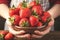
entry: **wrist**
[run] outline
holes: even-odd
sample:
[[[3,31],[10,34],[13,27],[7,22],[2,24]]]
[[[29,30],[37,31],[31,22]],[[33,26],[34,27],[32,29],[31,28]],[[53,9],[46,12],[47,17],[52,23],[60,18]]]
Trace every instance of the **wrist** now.
[[[49,11],[47,11],[51,16],[51,17],[55,18],[53,16],[54,14]]]
[[[51,15],[54,19],[55,18],[59,16],[60,16],[60,10],[59,12],[60,8],[60,4],[56,4],[49,10],[48,11]]]

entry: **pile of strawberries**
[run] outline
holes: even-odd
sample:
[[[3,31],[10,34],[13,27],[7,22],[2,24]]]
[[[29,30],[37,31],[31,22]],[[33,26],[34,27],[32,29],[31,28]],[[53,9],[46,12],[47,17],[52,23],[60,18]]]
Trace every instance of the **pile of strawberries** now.
[[[0,34],[0,40],[13,40],[14,37],[15,36],[10,33],[6,31],[1,31]]]
[[[39,4],[39,0],[34,0],[36,1],[33,1],[29,3],[25,1],[24,1],[17,6],[19,7],[16,8],[12,7],[14,8],[10,8],[9,14],[10,16],[9,20],[13,26],[14,25],[21,27],[41,27],[42,26],[51,20],[51,18],[49,17],[51,17],[49,13],[44,11],[43,10],[43,9],[40,3]],[[14,5],[13,4],[13,6],[14,6]]]

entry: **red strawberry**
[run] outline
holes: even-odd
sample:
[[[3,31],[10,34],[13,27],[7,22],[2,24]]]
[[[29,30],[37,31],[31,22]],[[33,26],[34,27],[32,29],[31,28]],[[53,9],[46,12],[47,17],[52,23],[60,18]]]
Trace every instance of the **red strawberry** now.
[[[18,25],[20,20],[20,16],[16,15],[13,15],[10,19],[9,17],[10,22],[15,25]]]
[[[22,8],[19,13],[20,13],[20,18],[30,17],[31,15],[31,10],[28,8]]]
[[[18,15],[19,15],[20,8],[19,10],[19,8],[15,8],[15,14]]]
[[[0,34],[1,34],[5,36],[8,32],[6,31],[1,31]]]
[[[8,33],[4,38],[6,39],[4,40],[9,40],[13,39],[14,36],[10,33]]]
[[[24,0],[22,0],[24,1],[20,3],[17,8],[19,9],[27,7],[27,2]]]
[[[42,5],[37,5],[33,7],[32,10],[35,14],[36,13],[41,16],[43,11],[42,7],[40,6]]]
[[[10,17],[11,16],[15,15],[15,10],[14,9],[10,9],[9,12]]]
[[[43,25],[42,22],[38,22],[37,26],[40,27]]]
[[[44,12],[42,17],[42,21],[45,22],[50,20],[50,16],[51,16],[48,12]]]
[[[19,10],[21,9],[15,8],[11,8],[9,11],[10,18],[11,17],[14,15],[19,15]]]
[[[22,18],[19,23],[19,26],[24,27],[29,27],[29,22],[27,18]]]
[[[48,12],[44,12],[44,16],[48,18],[51,16]]]
[[[37,5],[36,1],[32,1],[29,5],[31,7],[35,6],[36,5]]]
[[[46,22],[47,21],[47,17],[46,16],[42,16],[42,18],[41,16],[42,22]]]
[[[38,18],[37,18],[34,16],[30,16],[30,20],[31,26],[36,26],[36,25],[38,22]]]
[[[30,3],[30,7],[32,7],[40,4],[39,1],[40,0],[34,0]]]

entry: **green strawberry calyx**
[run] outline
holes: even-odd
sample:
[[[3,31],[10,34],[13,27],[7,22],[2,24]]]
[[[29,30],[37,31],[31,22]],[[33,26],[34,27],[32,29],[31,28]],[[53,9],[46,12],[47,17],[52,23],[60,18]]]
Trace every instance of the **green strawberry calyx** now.
[[[26,21],[23,21],[25,22],[21,22],[23,23],[19,26],[24,27],[28,27],[29,25],[30,24]]]
[[[32,15],[38,16],[37,15],[36,11],[32,11]]]
[[[26,8],[27,6],[27,2],[24,0],[23,0],[22,5],[23,8]]]
[[[40,0],[35,0],[37,4],[40,4],[39,1]]]
[[[47,24],[51,21],[51,17],[50,17],[48,18],[47,18],[46,22],[43,24],[47,25],[49,25]]]
[[[39,18],[39,15],[34,11],[32,11],[32,15],[36,17],[37,18]]]
[[[10,17],[12,18],[9,18],[9,20],[11,23],[12,24],[13,24],[15,20],[14,17]]]

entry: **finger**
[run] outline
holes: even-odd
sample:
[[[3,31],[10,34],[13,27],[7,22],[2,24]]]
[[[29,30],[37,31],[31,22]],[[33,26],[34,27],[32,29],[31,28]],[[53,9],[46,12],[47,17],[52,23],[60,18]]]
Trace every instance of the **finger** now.
[[[34,31],[35,34],[40,35],[44,35],[50,32],[51,27],[47,28],[47,29],[43,31],[39,31],[39,30]]]
[[[44,36],[34,35],[33,33],[32,38],[42,38]]]
[[[46,29],[43,31],[39,31],[37,30],[33,32],[36,33],[36,34],[42,36],[40,35],[44,35],[50,32],[51,26],[53,26],[54,22],[54,21],[53,17],[52,20],[49,22],[47,27],[43,29]]]
[[[53,19],[52,21],[50,21],[48,25],[45,29],[43,32],[42,30],[42,32],[37,30],[33,32],[39,35],[44,35],[50,32],[51,27],[54,23]]]
[[[9,32],[15,35],[18,34],[24,34],[26,32],[24,30],[16,31],[11,27],[9,27]]]
[[[52,17],[52,19],[48,24],[48,26],[53,26],[54,24],[54,19]]]
[[[22,35],[15,35],[16,37],[23,38],[30,38],[30,34],[26,34]]]
[[[52,17],[52,20],[48,23],[47,27],[43,28],[46,30],[47,28],[47,30],[53,26],[54,24],[54,19]]]

